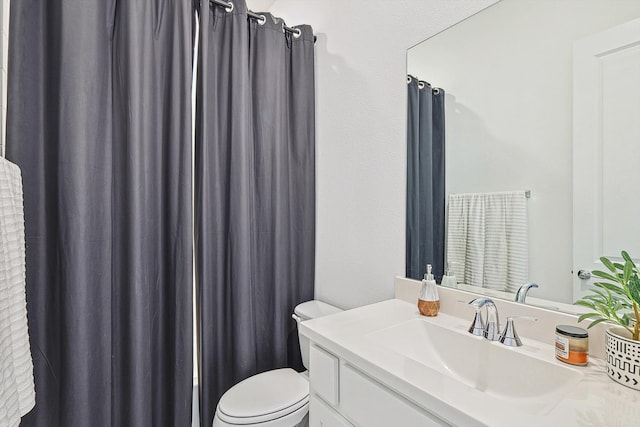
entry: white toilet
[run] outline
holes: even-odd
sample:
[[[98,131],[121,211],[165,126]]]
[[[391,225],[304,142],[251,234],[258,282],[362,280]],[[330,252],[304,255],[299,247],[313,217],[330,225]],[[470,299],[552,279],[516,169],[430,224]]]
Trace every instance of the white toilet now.
[[[257,374],[242,381],[231,388],[222,396],[218,404],[212,427],[256,426],[265,427],[298,427],[306,426],[308,422],[309,388],[307,373],[299,373],[289,368],[282,368]],[[302,303],[295,307],[293,317],[297,323],[306,320],[340,312],[340,309],[320,301],[313,300]],[[299,334],[299,338],[303,364],[308,369],[310,343],[308,339]]]

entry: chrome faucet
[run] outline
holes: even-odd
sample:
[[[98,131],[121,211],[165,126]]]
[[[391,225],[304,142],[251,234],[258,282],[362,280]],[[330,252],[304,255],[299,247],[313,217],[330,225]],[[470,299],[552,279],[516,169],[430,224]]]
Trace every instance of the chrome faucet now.
[[[482,328],[482,335],[487,339],[493,341],[499,341],[500,331],[498,311],[493,300],[486,298],[477,298],[467,303],[475,308],[476,308],[476,315],[472,325],[469,330],[469,332],[475,335],[480,335],[479,328]],[[481,309],[486,306],[487,317],[486,324],[482,320]]]
[[[538,288],[539,286],[538,284],[534,283],[529,283],[521,286],[518,290],[516,294],[515,301],[521,303],[525,303],[526,297],[528,293],[531,288]]]
[[[476,313],[472,324],[468,330],[469,333],[478,336],[483,336],[487,339],[493,341],[498,341],[503,344],[509,346],[522,346],[522,342],[517,333],[514,326],[513,320],[517,319],[533,321],[537,321],[537,318],[526,316],[509,316],[504,330],[500,332],[498,312],[497,308],[493,300],[486,298],[477,298],[467,303],[476,309]],[[487,312],[487,320],[485,324],[482,314],[482,308],[486,306]]]

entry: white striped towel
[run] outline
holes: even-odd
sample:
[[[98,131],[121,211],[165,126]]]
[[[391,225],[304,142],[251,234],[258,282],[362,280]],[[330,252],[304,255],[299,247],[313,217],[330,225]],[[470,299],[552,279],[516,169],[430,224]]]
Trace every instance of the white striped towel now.
[[[17,426],[22,416],[31,410],[35,404],[35,394],[33,372],[33,365],[30,348],[27,322],[26,293],[25,246],[23,198],[21,172],[17,166],[0,157],[0,379],[0,426]]]
[[[452,263],[456,276],[465,283],[486,288],[512,292],[516,292],[520,286],[528,282],[528,234],[527,201],[524,191],[512,192],[455,194],[449,194],[447,232],[447,262]]]

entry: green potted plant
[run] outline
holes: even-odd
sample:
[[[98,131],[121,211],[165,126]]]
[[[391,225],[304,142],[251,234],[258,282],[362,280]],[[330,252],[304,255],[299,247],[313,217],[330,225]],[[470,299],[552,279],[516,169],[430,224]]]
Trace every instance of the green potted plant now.
[[[574,303],[588,308],[594,311],[579,316],[578,322],[587,319],[593,320],[588,328],[606,321],[620,325],[606,330],[607,371],[610,377],[618,382],[640,391],[640,271],[637,266],[626,251],[621,252],[624,264],[613,262],[605,257],[600,258],[601,263],[610,271],[593,270],[592,275],[605,280],[596,283],[590,294]]]

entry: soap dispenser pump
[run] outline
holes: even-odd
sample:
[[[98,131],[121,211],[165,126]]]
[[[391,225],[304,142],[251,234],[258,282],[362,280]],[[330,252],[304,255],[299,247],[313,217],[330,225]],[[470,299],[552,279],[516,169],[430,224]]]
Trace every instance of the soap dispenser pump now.
[[[418,308],[420,313],[425,316],[437,316],[440,308],[440,303],[436,283],[432,272],[432,268],[431,264],[427,264],[427,271],[423,278],[418,303]]]

